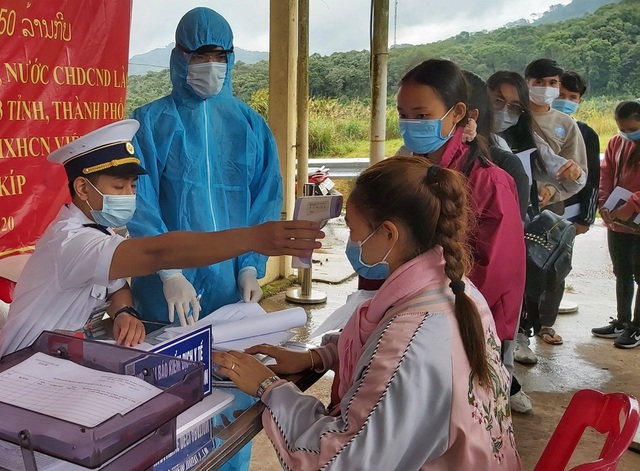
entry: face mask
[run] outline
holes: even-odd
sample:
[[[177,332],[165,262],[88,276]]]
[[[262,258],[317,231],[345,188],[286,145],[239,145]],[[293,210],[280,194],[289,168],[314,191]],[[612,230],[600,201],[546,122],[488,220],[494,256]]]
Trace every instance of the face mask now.
[[[361,242],[355,242],[350,239],[347,241],[346,252],[345,250],[348,259],[356,273],[364,278],[372,280],[386,280],[389,276],[390,272],[390,268],[386,260],[388,256],[393,248],[393,245],[380,262],[368,265],[362,261],[362,246],[374,235],[377,230],[377,228]]]
[[[570,100],[564,99],[557,99],[551,104],[552,108],[565,114],[570,115],[576,112],[578,108],[578,104]]]
[[[630,133],[619,131],[619,135],[624,139],[631,141],[636,141],[640,140],[640,129],[633,132],[628,132]]]
[[[453,108],[452,106],[442,118],[438,119],[399,119],[400,130],[404,143],[413,153],[420,154],[429,154],[441,148],[450,138],[455,130],[455,126],[453,126],[449,134],[444,137],[441,136],[442,126],[442,122]]]
[[[207,63],[191,64],[188,67],[187,82],[192,88],[197,95],[203,99],[206,99],[219,93],[225,81],[227,69],[227,63],[215,62],[205,62]]]
[[[530,100],[534,103],[540,106],[550,105],[558,98],[559,94],[559,88],[552,87],[532,86],[529,88]]]
[[[114,228],[119,228],[125,226],[133,217],[136,207],[136,195],[107,195],[103,194],[88,180],[91,185],[103,198],[102,210],[93,210],[87,199],[87,204],[89,205],[91,214],[95,222],[104,226]]]
[[[493,132],[500,133],[513,126],[517,124],[519,120],[520,115],[511,111],[504,107],[504,108],[494,113]]]

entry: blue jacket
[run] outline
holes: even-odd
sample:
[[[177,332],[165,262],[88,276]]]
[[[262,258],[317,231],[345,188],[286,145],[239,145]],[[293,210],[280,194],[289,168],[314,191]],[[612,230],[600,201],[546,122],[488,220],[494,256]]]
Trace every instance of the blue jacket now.
[[[222,90],[208,99],[201,99],[186,82],[189,54],[176,47],[171,53],[170,70],[173,88],[171,94],[135,110],[132,116],[142,124],[134,140],[137,154],[150,175],[140,178],[137,189],[137,210],[128,227],[132,237],[155,235],[175,230],[216,231],[248,226],[279,219],[282,206],[282,182],[275,141],[266,123],[259,114],[232,94],[231,73],[234,62],[234,53],[228,53],[227,74]],[[241,300],[237,285],[237,274],[243,267],[256,267],[259,279],[265,275],[266,257],[252,252],[234,259],[202,268],[182,270],[197,291],[204,290],[201,302],[203,316],[220,307]],[[187,13],[177,26],[176,44],[191,52],[205,45],[215,45],[230,50],[233,45],[232,31],[224,18],[209,8],[196,8]],[[132,285],[136,306],[144,319],[167,320],[167,308],[159,275],[134,278]]]

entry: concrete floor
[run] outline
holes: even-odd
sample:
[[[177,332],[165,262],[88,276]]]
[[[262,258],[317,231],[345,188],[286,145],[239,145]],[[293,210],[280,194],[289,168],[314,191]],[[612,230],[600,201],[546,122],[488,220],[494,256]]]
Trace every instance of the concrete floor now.
[[[526,471],[533,468],[572,396],[578,389],[593,388],[604,392],[621,391],[640,397],[640,348],[626,350],[614,348],[610,340],[594,338],[590,333],[590,328],[606,324],[610,316],[615,316],[615,286],[607,249],[605,228],[598,223],[586,234],[576,238],[573,262],[574,268],[567,280],[565,299],[579,304],[578,313],[559,315],[555,328],[564,339],[564,345],[552,346],[537,338],[531,339],[531,346],[539,358],[538,364],[532,366],[516,365],[516,375],[534,403],[534,412],[529,415],[514,414],[514,425],[517,444]],[[342,221],[338,220],[326,228],[327,236],[324,248],[314,255],[314,278],[331,282],[316,281],[313,288],[325,291],[328,295],[327,303],[307,307],[308,321],[306,326],[298,330],[296,340],[318,344],[320,339],[308,339],[309,335],[330,314],[343,303],[347,295],[356,289],[356,283],[344,254],[344,242],[349,234]],[[269,471],[281,469],[268,439],[262,432],[254,441],[251,471]],[[587,432],[583,438],[570,464],[575,465],[596,458],[604,440],[595,432]],[[640,470],[640,454],[628,450],[617,469],[621,471]],[[277,310],[291,305],[285,299],[284,292],[262,301],[266,310]],[[331,381],[326,375],[310,391],[327,402]]]

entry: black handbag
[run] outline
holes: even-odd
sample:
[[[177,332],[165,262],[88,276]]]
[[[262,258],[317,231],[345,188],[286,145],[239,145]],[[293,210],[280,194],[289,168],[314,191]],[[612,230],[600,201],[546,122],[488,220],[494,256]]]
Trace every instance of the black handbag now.
[[[531,219],[525,226],[525,238],[527,257],[526,292],[527,296],[534,297],[540,296],[544,291],[553,289],[562,280],[568,275],[572,268],[571,264],[573,245],[576,233],[575,228],[572,223],[564,219],[550,210],[542,210]]]

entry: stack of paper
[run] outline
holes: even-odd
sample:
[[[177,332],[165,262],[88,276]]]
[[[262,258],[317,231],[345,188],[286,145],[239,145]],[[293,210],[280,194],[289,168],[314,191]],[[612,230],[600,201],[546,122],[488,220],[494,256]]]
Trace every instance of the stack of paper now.
[[[257,344],[264,343],[278,345],[295,335],[287,330],[303,326],[307,323],[307,315],[305,310],[301,308],[294,308],[268,313],[257,303],[237,303],[222,307],[190,326],[167,328],[159,338],[168,339],[183,335],[202,326],[211,325],[213,334],[213,348],[217,350],[243,350]]]

